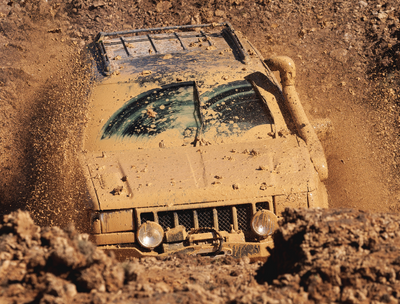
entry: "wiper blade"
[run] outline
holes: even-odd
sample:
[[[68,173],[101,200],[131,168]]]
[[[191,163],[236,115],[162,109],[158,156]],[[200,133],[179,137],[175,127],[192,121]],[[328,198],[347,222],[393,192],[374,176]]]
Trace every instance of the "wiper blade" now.
[[[200,146],[205,145],[209,145],[210,143],[205,140],[203,136],[204,124],[201,113],[200,106],[201,101],[200,100],[200,95],[199,93],[197,81],[194,81],[194,88],[195,108],[195,112],[194,114],[197,126],[196,132],[195,139],[193,143],[192,142],[193,146],[197,146],[198,143]]]

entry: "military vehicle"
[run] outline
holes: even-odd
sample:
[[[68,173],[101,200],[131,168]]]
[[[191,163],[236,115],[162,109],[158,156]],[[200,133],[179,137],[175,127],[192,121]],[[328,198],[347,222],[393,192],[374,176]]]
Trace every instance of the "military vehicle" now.
[[[92,240],[98,245],[115,251],[118,256],[160,256],[174,253],[246,256],[256,259],[268,256],[268,247],[273,246],[272,235],[277,226],[279,216],[286,207],[307,208],[328,206],[327,191],[322,182],[328,178],[327,164],[322,146],[304,111],[294,86],[296,73],[293,61],[287,57],[276,57],[265,60],[249,41],[227,23],[141,29],[99,34],[91,48],[94,84],[90,94],[88,120],[83,139],[83,151],[79,157],[87,182],[88,206]]]

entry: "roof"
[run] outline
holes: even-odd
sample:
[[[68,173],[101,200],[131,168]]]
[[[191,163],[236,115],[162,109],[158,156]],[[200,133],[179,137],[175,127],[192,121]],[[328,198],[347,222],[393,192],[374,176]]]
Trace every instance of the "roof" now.
[[[197,57],[202,53],[208,57],[212,53],[216,52],[219,54],[226,53],[230,53],[233,60],[246,64],[251,60],[238,36],[228,22],[213,24],[175,26],[160,28],[141,29],[106,33],[100,32],[97,37],[96,42],[99,52],[101,61],[99,67],[100,72],[106,76],[110,75],[114,72],[119,70],[126,64],[133,64],[157,58],[164,57],[167,59],[168,55],[183,54],[189,54],[195,52]]]

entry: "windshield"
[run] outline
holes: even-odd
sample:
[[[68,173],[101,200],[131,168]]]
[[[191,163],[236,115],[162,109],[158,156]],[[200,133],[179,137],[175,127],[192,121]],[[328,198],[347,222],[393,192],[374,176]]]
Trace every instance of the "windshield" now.
[[[190,142],[195,140],[195,133],[199,126],[196,118],[194,98],[194,87],[193,83],[182,83],[163,88],[149,91],[131,99],[119,110],[112,116],[105,126],[101,139],[109,138],[114,136],[126,138],[132,140],[145,140],[167,131],[174,133],[185,142]]]
[[[173,145],[182,145],[193,144],[199,140],[206,140],[212,142],[241,137],[249,130],[259,126],[267,127],[264,132],[270,131],[273,120],[267,106],[258,96],[251,84],[245,80],[241,80],[218,86],[212,89],[204,89],[201,95],[195,82],[177,83],[146,92],[132,98],[122,107],[112,115],[103,128],[101,139],[117,138],[124,141],[145,143],[156,141],[159,145],[162,141],[174,143]]]
[[[262,102],[250,83],[245,80],[221,85],[212,90],[205,93],[201,96],[202,103],[202,118],[204,122],[204,138],[219,137],[237,137],[244,134],[248,130],[261,125],[272,125],[273,121],[267,105]]]

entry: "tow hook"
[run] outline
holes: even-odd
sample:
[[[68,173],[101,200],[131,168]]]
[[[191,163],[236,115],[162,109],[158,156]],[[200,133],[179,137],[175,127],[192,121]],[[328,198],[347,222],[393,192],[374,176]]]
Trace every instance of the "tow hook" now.
[[[213,240],[215,241],[219,241],[219,245],[217,250],[212,253],[215,255],[219,254],[222,250],[223,242],[224,240],[220,233],[215,229],[213,228],[193,228],[188,234],[187,239],[189,239],[189,236],[193,234],[202,233],[206,233],[211,232],[213,235]]]

